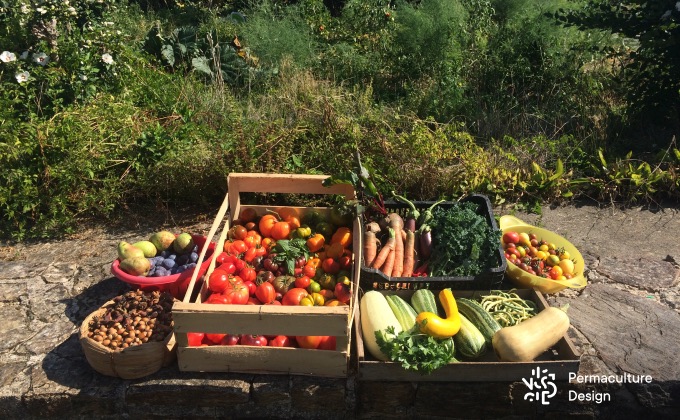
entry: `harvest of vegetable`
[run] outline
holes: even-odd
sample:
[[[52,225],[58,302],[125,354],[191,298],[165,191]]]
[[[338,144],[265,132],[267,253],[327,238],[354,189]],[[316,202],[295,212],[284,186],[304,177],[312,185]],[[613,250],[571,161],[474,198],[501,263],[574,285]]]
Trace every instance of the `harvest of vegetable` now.
[[[489,295],[482,297],[481,302],[482,307],[503,327],[516,325],[525,320],[530,318],[536,314],[537,307],[533,301],[523,299],[516,294],[513,289],[507,292],[497,290],[492,290]]]
[[[435,294],[426,288],[410,293],[410,303],[400,295],[372,290],[365,293],[361,302],[361,326],[365,347],[372,356],[379,360],[398,363],[405,369],[427,374],[450,363],[456,363],[462,360],[476,360],[492,348],[500,361],[531,361],[556,344],[566,332],[570,325],[564,309],[548,307],[536,314],[536,303],[521,298],[514,292],[493,291],[489,294],[481,297],[481,301],[465,298],[454,298],[453,293],[449,288],[438,292],[439,301],[446,314],[443,318],[435,299]],[[512,320],[512,324],[506,323],[504,316]],[[485,307],[491,308],[494,312],[488,311]],[[500,323],[495,319],[500,315]]]
[[[501,231],[492,229],[485,217],[477,213],[477,204],[473,202],[463,202],[442,207],[443,200],[436,201],[426,208],[419,210],[414,203],[402,196],[393,194],[394,199],[407,205],[403,217],[394,211],[390,212],[385,211],[384,216],[369,218],[364,231],[364,266],[378,270],[388,277],[451,276],[474,276],[498,263],[497,252],[500,246]]]

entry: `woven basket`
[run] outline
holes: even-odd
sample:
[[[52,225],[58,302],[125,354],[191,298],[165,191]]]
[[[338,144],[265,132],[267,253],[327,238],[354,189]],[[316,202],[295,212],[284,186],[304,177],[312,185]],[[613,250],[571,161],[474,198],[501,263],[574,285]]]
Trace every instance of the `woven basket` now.
[[[155,373],[162,367],[168,366],[176,360],[176,345],[174,333],[169,334],[163,342],[149,342],[118,350],[113,350],[88,337],[89,324],[93,317],[102,315],[106,312],[107,306],[112,305],[114,301],[109,301],[85,318],[80,328],[80,342],[87,360],[93,369],[104,375],[129,379],[137,379]]]

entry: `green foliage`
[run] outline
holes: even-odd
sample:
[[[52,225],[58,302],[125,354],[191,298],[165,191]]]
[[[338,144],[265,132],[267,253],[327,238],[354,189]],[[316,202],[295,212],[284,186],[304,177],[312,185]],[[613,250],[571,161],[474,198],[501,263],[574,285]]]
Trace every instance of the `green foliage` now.
[[[562,23],[590,31],[605,31],[613,35],[610,41],[599,46],[600,50],[606,52],[622,66],[622,77],[630,104],[628,111],[635,118],[671,121],[676,130],[680,124],[678,117],[680,110],[680,59],[677,52],[680,44],[680,8],[675,0],[646,1],[640,0],[615,1],[611,0],[588,0],[585,7],[572,10],[562,10],[555,15]]]

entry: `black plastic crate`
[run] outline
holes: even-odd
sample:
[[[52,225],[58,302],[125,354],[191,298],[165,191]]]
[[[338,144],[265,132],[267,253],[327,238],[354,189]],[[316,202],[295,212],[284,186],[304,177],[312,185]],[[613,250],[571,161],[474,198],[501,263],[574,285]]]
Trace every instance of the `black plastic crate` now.
[[[391,290],[408,289],[412,290],[424,288],[434,290],[440,290],[446,288],[450,288],[454,290],[488,290],[500,288],[507,265],[501,244],[496,253],[496,265],[485,270],[475,276],[449,277],[389,277],[377,269],[364,266],[362,261],[359,283],[361,288],[365,291],[370,290]],[[478,194],[464,197],[460,202],[470,202],[477,203],[477,214],[482,215],[494,230],[499,230],[493,215],[493,211],[488,197]],[[404,218],[410,207],[403,202],[385,202],[386,210],[398,213]],[[435,202],[431,201],[417,201],[413,203],[418,210],[425,210]],[[437,206],[444,209],[457,206],[459,202],[442,202]],[[362,224],[362,233],[364,228]]]

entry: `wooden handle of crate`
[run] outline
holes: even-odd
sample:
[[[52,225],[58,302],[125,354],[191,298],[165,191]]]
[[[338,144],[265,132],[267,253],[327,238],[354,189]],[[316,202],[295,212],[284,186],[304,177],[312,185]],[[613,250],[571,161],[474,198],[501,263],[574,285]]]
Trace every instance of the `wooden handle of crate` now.
[[[236,173],[230,173],[228,177],[229,205],[232,216],[240,213],[240,192],[278,193],[299,194],[334,194],[343,195],[347,201],[356,198],[353,186],[349,184],[337,184],[327,187],[322,185],[323,180],[329,177],[328,175],[294,174],[237,173]]]

